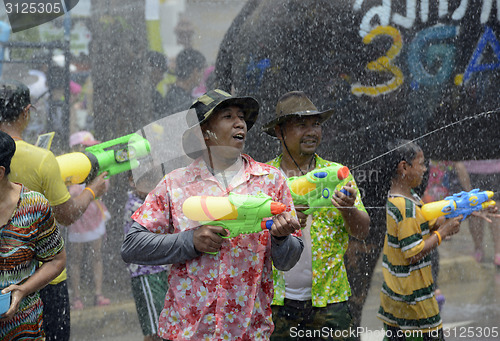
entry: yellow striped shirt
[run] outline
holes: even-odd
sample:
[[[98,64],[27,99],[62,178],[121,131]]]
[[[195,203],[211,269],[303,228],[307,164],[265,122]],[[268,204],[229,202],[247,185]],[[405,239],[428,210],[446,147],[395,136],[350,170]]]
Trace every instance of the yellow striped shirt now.
[[[385,238],[383,253],[383,271],[384,281],[381,292],[381,305],[377,316],[389,325],[405,330],[421,330],[425,332],[442,327],[442,324],[436,299],[434,297],[434,285],[431,270],[431,256],[427,255],[414,264],[410,263],[409,259],[421,252],[424,246],[424,242],[429,236],[429,223],[423,218],[420,208],[423,203],[416,195],[414,199],[401,196],[389,196],[386,209],[387,215],[387,232]]]

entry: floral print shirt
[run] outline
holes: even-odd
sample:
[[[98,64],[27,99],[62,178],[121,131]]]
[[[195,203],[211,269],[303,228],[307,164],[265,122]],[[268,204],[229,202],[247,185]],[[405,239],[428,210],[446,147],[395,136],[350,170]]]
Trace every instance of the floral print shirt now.
[[[0,227],[0,291],[11,285],[24,283],[39,269],[39,261],[48,262],[63,250],[64,242],[48,200],[40,193],[30,190],[23,185],[20,194],[15,210],[6,224]],[[7,321],[0,321],[0,340],[4,341],[17,340],[44,340],[42,329],[42,311],[43,305],[38,291],[26,296],[20,301],[18,309],[13,318]]]
[[[226,240],[216,255],[203,253],[198,257],[183,263],[172,264],[169,279],[169,289],[166,295],[164,308],[160,317],[158,334],[163,338],[171,340],[268,340],[273,330],[271,303],[273,296],[272,264],[271,255],[271,236],[267,230],[258,233],[244,234]],[[144,203],[131,217],[152,232],[163,234],[173,234],[197,228],[199,222],[190,220],[183,214],[182,205],[186,199],[192,196],[226,196],[229,192],[253,195],[263,193],[286,205],[286,210],[295,214],[291,195],[282,172],[272,166],[256,162],[247,155],[243,155],[244,171],[237,174],[226,190],[210,172],[204,160],[200,157],[187,167],[175,170],[164,177],[158,185],[147,197]]]
[[[344,225],[344,221],[339,211],[333,206],[330,208],[326,208],[314,211],[311,228],[312,254],[312,304],[316,307],[324,307],[328,304],[346,301],[351,294],[350,288],[344,263],[344,255],[348,246],[349,235]],[[273,305],[284,305],[285,289],[286,285],[283,271],[273,269],[274,285],[274,293]],[[355,205],[359,210],[366,211],[362,202],[360,192],[351,173],[345,182],[338,185],[336,189],[340,190],[344,184],[350,181],[357,192]],[[325,160],[315,155],[316,169],[327,167],[336,164]],[[280,155],[267,163],[278,168],[281,166],[282,155]]]

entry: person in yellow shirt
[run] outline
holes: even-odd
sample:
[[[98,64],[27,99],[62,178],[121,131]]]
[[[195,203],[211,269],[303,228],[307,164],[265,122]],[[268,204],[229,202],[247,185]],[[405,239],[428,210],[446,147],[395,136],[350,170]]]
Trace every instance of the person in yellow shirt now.
[[[42,193],[48,200],[53,210],[57,222],[63,225],[70,225],[80,217],[94,199],[102,195],[106,191],[105,179],[106,173],[102,174],[87,185],[86,190],[76,197],[71,197],[61,176],[58,163],[52,151],[40,148],[23,141],[22,135],[29,121],[31,107],[30,92],[27,86],[18,81],[4,80],[0,82],[0,129],[11,136],[16,142],[16,151],[12,159],[9,180],[15,182],[21,183],[29,189]],[[69,340],[70,332],[69,296],[66,281],[67,276],[65,269],[58,277],[41,291],[41,298],[44,303],[43,314],[43,326],[46,336],[46,341],[56,340],[58,341]]]

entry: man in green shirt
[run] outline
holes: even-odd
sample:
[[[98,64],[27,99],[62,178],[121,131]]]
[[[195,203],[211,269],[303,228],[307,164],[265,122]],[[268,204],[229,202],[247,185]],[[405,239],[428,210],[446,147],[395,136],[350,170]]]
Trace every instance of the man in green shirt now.
[[[349,235],[363,240],[369,233],[370,219],[360,198],[360,193],[351,173],[343,187],[342,183],[336,188],[331,207],[319,209],[309,215],[302,213],[307,207],[295,207],[302,227],[302,239],[304,243],[304,251],[298,263],[288,272],[274,270],[274,283],[273,318],[276,327],[271,340],[308,337],[312,339],[348,339],[354,337],[355,330],[351,330],[351,317],[347,302],[351,293],[343,258],[348,246]],[[320,112],[303,92],[293,91],[284,95],[279,99],[276,109],[277,118],[265,125],[263,130],[280,141],[283,153],[268,163],[281,169],[287,177],[303,175],[313,170],[337,164],[323,159],[316,154],[322,135],[321,124],[333,114],[332,110]],[[349,194],[340,193],[341,188]]]

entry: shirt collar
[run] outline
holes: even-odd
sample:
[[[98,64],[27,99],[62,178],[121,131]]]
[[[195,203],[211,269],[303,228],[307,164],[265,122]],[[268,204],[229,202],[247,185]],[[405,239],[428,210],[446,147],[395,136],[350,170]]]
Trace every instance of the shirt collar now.
[[[315,153],[314,155],[315,161],[315,169],[323,167],[325,163],[325,160],[320,157],[319,156],[319,155]],[[281,166],[281,165],[283,154],[280,154],[274,159],[268,163],[278,168],[282,167]]]
[[[209,169],[203,157],[199,157],[185,169],[188,176],[188,182],[192,182],[196,181],[201,178],[203,180],[215,179]],[[268,175],[270,172],[268,168],[262,167],[261,163],[257,162],[247,154],[241,154],[243,161],[244,169],[243,176],[246,181],[252,176],[257,176]]]

